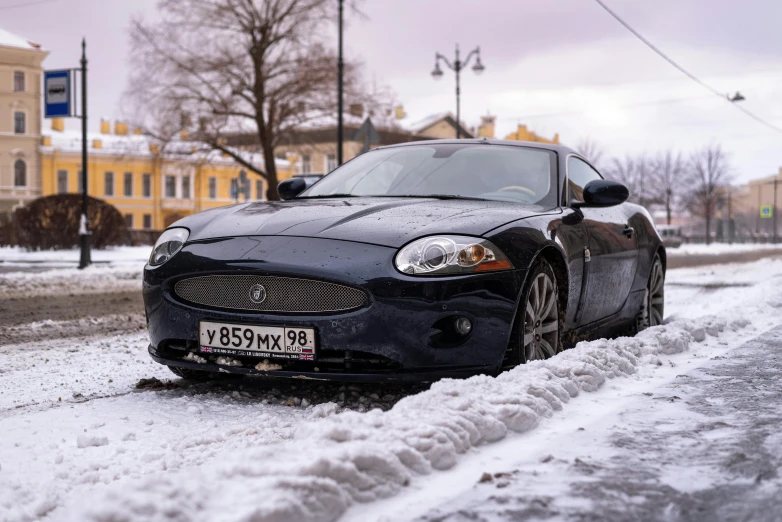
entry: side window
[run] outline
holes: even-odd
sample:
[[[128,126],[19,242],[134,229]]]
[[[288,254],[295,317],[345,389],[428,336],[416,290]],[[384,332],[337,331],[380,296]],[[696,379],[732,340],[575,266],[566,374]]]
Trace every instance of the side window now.
[[[601,175],[589,165],[581,159],[571,156],[568,160],[568,188],[569,200],[583,202],[583,189],[590,181],[603,179]]]

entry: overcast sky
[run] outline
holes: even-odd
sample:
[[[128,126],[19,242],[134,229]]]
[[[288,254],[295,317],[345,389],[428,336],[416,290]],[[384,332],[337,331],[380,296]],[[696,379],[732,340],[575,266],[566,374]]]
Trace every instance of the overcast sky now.
[[[607,155],[650,153],[669,148],[685,152],[717,142],[730,154],[737,181],[775,174],[782,165],[782,134],[762,126],[681,74],[638,40],[592,0],[364,0],[362,7],[369,19],[352,18],[345,35],[348,56],[363,61],[368,81],[391,87],[413,121],[436,111],[455,110],[454,79],[450,71],[437,83],[430,77],[436,50],[451,57],[457,41],[465,53],[479,44],[486,70],[481,77],[464,70],[462,78],[462,116],[470,125],[488,112],[498,117],[497,137],[503,137],[520,122],[546,137],[558,132],[564,143],[574,146],[587,137],[599,143]],[[605,0],[617,13],[675,60],[722,93],[740,91],[747,99],[742,106],[782,128],[782,48],[778,24],[782,17],[782,2],[775,0]],[[98,117],[114,118],[122,114],[122,93],[127,84],[128,26],[132,15],[154,18],[156,0],[0,0],[0,27],[42,44],[51,54],[44,64],[47,69],[78,66],[80,37],[87,36],[90,64],[90,100],[91,128],[97,128]]]

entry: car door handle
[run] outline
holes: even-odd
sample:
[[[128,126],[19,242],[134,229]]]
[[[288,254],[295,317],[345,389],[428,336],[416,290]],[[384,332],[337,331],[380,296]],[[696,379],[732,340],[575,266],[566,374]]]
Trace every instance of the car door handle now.
[[[629,238],[633,238],[632,237],[634,233],[634,228],[629,226],[625,226],[625,227],[623,230],[623,234]]]

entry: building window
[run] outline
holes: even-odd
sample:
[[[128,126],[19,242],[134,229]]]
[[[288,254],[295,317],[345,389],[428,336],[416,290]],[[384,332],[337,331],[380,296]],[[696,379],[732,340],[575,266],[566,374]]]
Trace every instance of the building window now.
[[[165,178],[165,198],[176,198],[176,177],[172,175],[166,175]]]
[[[18,111],[14,113],[14,130],[15,134],[25,134],[26,130],[26,113]]]
[[[83,191],[83,178],[81,169],[80,167],[77,173],[77,189],[78,193],[82,193]]]
[[[26,180],[26,164],[23,160],[19,159],[14,162],[14,185],[17,187],[23,187],[27,185]]]
[[[14,92],[25,92],[25,76],[24,72],[20,71],[14,71]]]
[[[209,198],[212,199],[216,199],[217,195],[217,178],[215,177],[210,177],[208,182],[208,186]]]
[[[151,214],[144,214],[143,217],[143,228],[147,230],[151,229],[152,227],[152,218]]]
[[[307,173],[311,173],[312,166],[311,165],[311,159],[310,155],[302,155],[302,173],[307,174]]]
[[[133,196],[133,174],[127,171],[124,175],[124,196],[129,197]]]
[[[256,181],[256,199],[259,200],[263,200],[264,198],[264,185],[263,180],[259,179],[257,180]]]
[[[58,193],[63,194],[68,192],[68,174],[67,170],[58,170],[57,175],[57,181]]]
[[[133,227],[133,214],[125,214],[124,219],[125,219],[125,223],[128,229],[132,229]]]
[[[147,198],[151,197],[151,174],[146,173],[142,175],[142,193],[143,197]]]
[[[191,185],[190,183],[191,179],[188,175],[182,178],[182,199],[191,199]]]
[[[104,179],[104,195],[109,196],[114,196],[114,181],[113,172],[105,172]]]
[[[327,166],[326,173],[328,173],[335,169],[337,166],[336,154],[329,154],[327,157]]]

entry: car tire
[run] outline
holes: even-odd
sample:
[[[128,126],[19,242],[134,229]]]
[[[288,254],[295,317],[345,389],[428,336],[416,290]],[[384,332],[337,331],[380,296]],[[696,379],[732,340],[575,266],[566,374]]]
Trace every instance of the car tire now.
[[[531,269],[523,290],[517,317],[517,359],[520,364],[535,360],[547,359],[562,351],[562,337],[561,332],[564,312],[561,308],[556,277],[549,263],[541,259]]]
[[[189,381],[198,382],[204,382],[214,378],[214,372],[211,372],[174,366],[168,366],[169,370],[177,376]]]
[[[652,266],[648,280],[641,311],[637,320],[637,330],[641,331],[647,328],[663,324],[664,312],[664,289],[665,275],[660,257],[656,254],[652,262]]]

